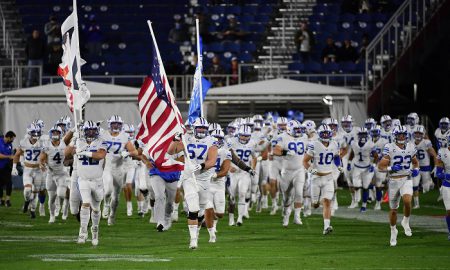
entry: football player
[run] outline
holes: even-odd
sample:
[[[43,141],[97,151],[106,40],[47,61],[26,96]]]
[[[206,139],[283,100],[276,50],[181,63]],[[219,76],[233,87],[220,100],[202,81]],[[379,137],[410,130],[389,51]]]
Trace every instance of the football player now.
[[[126,181],[125,166],[124,168],[125,159],[130,156],[133,157],[139,155],[132,141],[130,141],[127,133],[123,131],[123,121],[120,116],[114,115],[108,120],[109,130],[107,131],[103,131],[101,135],[102,139],[107,146],[107,155],[105,161],[105,168],[103,178],[105,190],[105,196],[103,210],[103,218],[108,218],[108,226],[114,225],[115,221],[116,210],[119,202],[120,192]]]
[[[346,145],[347,145],[347,149],[344,155],[342,155],[342,162],[344,167],[348,168],[349,157],[350,153],[349,149],[351,144],[356,138],[356,127],[353,126],[353,119],[351,115],[343,116],[341,120],[342,136],[344,137]],[[351,180],[352,175],[350,171],[346,170],[344,172],[344,177],[349,187],[351,195],[352,200],[350,206],[347,208],[354,208],[358,207],[358,203],[356,202],[355,189],[354,190],[352,179]]]
[[[390,245],[393,246],[397,246],[397,238],[398,230],[396,229],[397,217],[397,210],[399,206],[400,197],[402,198],[404,206],[404,216],[401,224],[407,237],[412,236],[412,232],[409,224],[409,220],[411,212],[411,203],[413,191],[413,187],[412,178],[419,175],[419,163],[416,157],[416,149],[413,143],[407,143],[408,132],[405,126],[395,127],[393,131],[394,139],[394,143],[390,143],[386,145],[383,151],[383,157],[378,164],[378,169],[382,172],[387,172],[389,177],[388,187],[390,212],[389,214],[391,230]]]
[[[374,167],[372,159],[377,161],[378,157],[376,152],[375,145],[369,138],[368,130],[365,128],[357,128],[357,141],[353,141],[350,146],[351,150],[347,171],[352,171],[352,181],[355,192],[355,202],[359,204],[361,197],[361,188],[363,189],[362,204],[360,211],[362,212],[366,212],[367,202],[369,196],[369,192],[368,188],[372,181],[374,173]]]
[[[371,139],[375,146],[375,150],[377,154],[378,159],[374,162],[377,163],[381,160],[384,147],[388,142],[386,139],[381,137],[381,126],[377,125],[370,131]],[[380,176],[380,173],[378,169],[378,166],[375,166],[374,171],[375,169],[375,176],[376,198],[376,203],[374,209],[375,210],[381,210],[381,202],[383,194],[384,181],[385,177]]]
[[[303,166],[303,158],[306,151],[307,141],[306,136],[302,133],[301,124],[296,120],[289,120],[287,127],[287,133],[281,135],[281,137],[273,151],[274,155],[286,157],[283,163],[280,181],[280,187],[282,194],[284,210],[283,211],[283,226],[288,227],[292,206],[294,202],[294,223],[300,225],[302,224],[300,216],[303,199],[303,192],[305,180],[305,170]]]
[[[333,163],[341,170],[341,159],[339,155],[339,147],[336,142],[332,140],[332,131],[328,125],[320,125],[317,131],[319,139],[308,144],[306,153],[303,160],[303,164],[306,170],[312,175],[311,180],[312,200],[315,208],[319,207],[321,200],[323,204],[323,211],[324,227],[323,234],[326,235],[332,232],[333,228],[331,225],[331,201],[334,195]]]
[[[45,190],[45,179],[43,174],[39,167],[39,158],[44,148],[45,141],[41,137],[41,131],[40,127],[34,124],[30,124],[27,128],[27,136],[21,140],[13,160],[13,166],[11,174],[14,176],[18,176],[17,165],[22,155],[24,156],[24,163],[23,180],[24,188],[23,192],[25,201],[23,208],[24,213],[28,212],[28,207],[31,203],[30,211],[30,215],[33,220],[36,217],[35,212],[38,201],[38,193]],[[45,213],[44,209],[41,213]]]
[[[46,178],[46,188],[49,195],[48,208],[49,206],[50,216],[49,223],[55,223],[55,209],[56,207],[55,202],[58,198],[59,204],[63,206],[63,210],[62,219],[65,220],[67,219],[69,203],[66,195],[69,175],[64,165],[64,160],[65,158],[64,153],[66,145],[62,140],[63,132],[59,126],[56,125],[50,129],[49,133],[50,141],[45,142],[45,145],[42,153],[40,157],[40,166],[42,171],[48,170]]]
[[[437,173],[437,177],[442,180],[442,184],[441,191],[446,211],[446,221],[448,229],[448,239],[450,242],[450,146],[438,149],[437,164],[436,162],[437,167],[436,169]],[[446,140],[450,140],[449,136]]]
[[[434,134],[436,138],[436,145],[437,149],[441,148],[442,147],[444,148],[448,146],[444,143],[442,142],[447,142],[447,138],[449,134],[448,132],[449,130],[450,125],[450,121],[448,117],[444,117],[440,119],[439,123],[439,127],[436,129]]]
[[[423,194],[427,192],[433,187],[433,182],[431,176],[432,166],[431,168],[430,157],[433,158],[435,165],[437,156],[436,152],[434,149],[430,140],[425,138],[426,134],[425,128],[421,125],[416,125],[413,130],[414,141],[413,141],[417,151],[417,158],[419,162],[420,170],[420,174],[413,178],[413,187],[414,209],[420,208],[419,201],[419,185],[422,181]]]
[[[83,126],[83,137],[76,141],[76,147],[69,150],[73,152],[76,148],[75,161],[77,163],[78,185],[82,201],[82,205],[80,211],[80,228],[77,243],[82,245],[86,242],[88,235],[87,229],[90,219],[92,220],[91,233],[93,246],[97,246],[99,242],[99,223],[101,215],[100,212],[100,204],[104,194],[104,189],[102,176],[103,174],[105,158],[107,153],[107,145],[99,135],[99,127],[92,121],[86,121]]]

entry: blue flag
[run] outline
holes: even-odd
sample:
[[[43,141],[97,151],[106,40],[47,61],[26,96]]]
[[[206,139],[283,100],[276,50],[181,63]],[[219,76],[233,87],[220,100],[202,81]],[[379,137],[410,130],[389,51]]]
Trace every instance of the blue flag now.
[[[193,89],[190,102],[188,118],[190,123],[194,123],[195,119],[201,116],[201,110],[200,106],[201,106],[206,96],[208,91],[212,84],[209,81],[202,77],[202,68],[203,70],[202,61],[203,57],[202,52],[202,47],[201,38],[199,39],[200,47],[200,52],[199,52],[197,65],[194,77]],[[202,87],[202,91],[201,100],[200,99],[200,82]]]

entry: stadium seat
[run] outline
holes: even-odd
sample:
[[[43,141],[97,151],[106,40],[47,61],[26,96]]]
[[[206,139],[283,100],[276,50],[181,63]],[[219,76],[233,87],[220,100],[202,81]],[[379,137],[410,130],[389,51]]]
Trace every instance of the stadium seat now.
[[[297,62],[293,62],[295,63],[290,63],[288,66],[288,70],[293,71],[297,73],[303,73],[305,70],[305,65],[303,63]]]

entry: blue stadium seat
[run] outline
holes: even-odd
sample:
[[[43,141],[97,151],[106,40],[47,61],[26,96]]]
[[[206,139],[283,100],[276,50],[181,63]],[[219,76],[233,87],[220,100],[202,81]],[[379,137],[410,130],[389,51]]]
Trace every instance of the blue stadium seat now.
[[[311,61],[304,64],[305,72],[308,73],[321,73],[322,71],[322,65],[320,63],[312,61]]]
[[[339,65],[337,63],[333,62],[330,62],[323,65],[323,70],[327,73],[338,73],[339,71]]]
[[[356,69],[356,64],[352,62],[342,62],[338,64],[339,66],[339,71],[342,73],[354,73]]]
[[[241,13],[244,14],[248,14],[253,15],[257,14],[258,10],[258,7],[256,6],[250,6],[246,5],[241,8]]]
[[[239,44],[232,42],[227,42],[223,44],[224,50],[225,51],[229,51],[235,53],[240,52],[241,47],[240,44]]]
[[[252,52],[256,51],[256,45],[254,43],[245,42],[241,43],[241,51],[247,52],[245,51]]]
[[[249,53],[243,53],[239,54],[237,58],[238,58],[238,61],[247,63],[252,62],[253,58],[253,56]]]
[[[293,71],[297,73],[304,73],[305,69],[305,65],[303,63],[297,62],[293,62],[288,65],[288,69],[291,71]]]
[[[232,14],[239,15],[241,12],[241,7],[239,6],[229,6],[225,8],[225,12],[228,14]]]

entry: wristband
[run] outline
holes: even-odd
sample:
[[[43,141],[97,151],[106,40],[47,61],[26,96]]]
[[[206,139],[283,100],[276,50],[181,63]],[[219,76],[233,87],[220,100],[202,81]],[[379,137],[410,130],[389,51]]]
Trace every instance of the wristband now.
[[[387,171],[392,171],[392,167],[390,166],[388,166],[387,169]]]
[[[205,163],[201,163],[200,166],[201,166],[201,170],[203,170],[205,167]]]
[[[93,154],[93,152],[86,152],[85,156],[91,158],[92,158]]]
[[[288,151],[286,150],[282,150],[282,155],[285,156],[287,155]]]
[[[13,163],[13,167],[11,168],[16,169],[17,167],[17,163]]]

